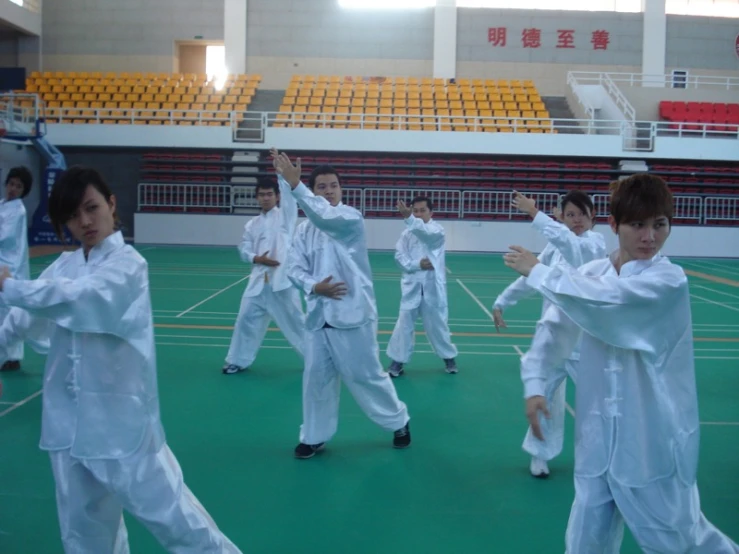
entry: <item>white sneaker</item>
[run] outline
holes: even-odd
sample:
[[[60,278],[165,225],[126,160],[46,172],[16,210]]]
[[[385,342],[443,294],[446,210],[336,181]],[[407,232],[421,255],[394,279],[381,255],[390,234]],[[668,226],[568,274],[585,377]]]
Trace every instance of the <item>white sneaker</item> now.
[[[530,471],[533,476],[539,478],[545,478],[549,476],[549,469],[547,463],[543,460],[536,457],[532,457],[530,465]]]

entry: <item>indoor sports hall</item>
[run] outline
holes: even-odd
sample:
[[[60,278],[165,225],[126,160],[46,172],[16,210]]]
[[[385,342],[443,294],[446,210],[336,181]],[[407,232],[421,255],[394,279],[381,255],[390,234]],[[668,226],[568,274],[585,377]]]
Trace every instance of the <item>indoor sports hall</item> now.
[[[496,329],[492,303],[519,276],[502,261],[511,244],[541,252],[547,242],[511,204],[513,190],[522,191],[550,215],[570,189],[588,192],[595,206],[595,232],[603,234],[609,252],[619,245],[608,223],[611,182],[645,171],[664,177],[674,195],[674,223],[663,253],[684,270],[689,280],[701,436],[698,481],[702,512],[718,529],[739,542],[739,371],[739,0],[603,0],[552,2],[525,0],[513,7],[499,0],[168,0],[115,4],[98,0],[0,0],[1,169],[3,184],[11,167],[26,166],[33,174],[33,187],[26,199],[31,278],[37,278],[64,250],[49,221],[48,196],[60,173],[77,163],[97,168],[115,193],[122,234],[148,263],[162,422],[187,484],[221,529],[244,553],[561,553],[573,499],[575,385],[568,381],[563,452],[549,463],[549,478],[533,479],[521,444],[527,427],[519,360],[530,347],[543,300],[536,294],[505,311],[506,328]],[[221,373],[251,268],[237,252],[246,223],[260,214],[255,185],[276,176],[268,150],[274,146],[301,160],[303,180],[317,167],[329,163],[340,175],[343,202],[363,214],[379,319],[378,341],[382,366],[391,364],[386,349],[398,316],[402,273],[392,254],[404,225],[397,204],[422,194],[433,201],[433,218],[445,228],[449,324],[460,373],[449,376],[418,320],[413,357],[393,384],[410,411],[413,443],[406,451],[391,448],[391,434],[372,424],[343,386],[338,431],[325,450],[309,460],[294,459],[300,424],[303,361],[272,321],[253,365],[235,376]],[[39,449],[45,358],[27,346],[20,370],[0,372],[0,554],[64,554],[49,454]],[[132,554],[165,552],[142,524],[125,512]],[[627,528],[620,553],[642,552]]]

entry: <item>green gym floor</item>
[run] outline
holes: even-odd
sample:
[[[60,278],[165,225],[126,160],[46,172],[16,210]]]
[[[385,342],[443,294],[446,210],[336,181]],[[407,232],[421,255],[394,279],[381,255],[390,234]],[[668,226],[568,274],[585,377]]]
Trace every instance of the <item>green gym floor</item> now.
[[[537,481],[528,474],[529,457],[520,449],[526,427],[519,374],[519,353],[527,349],[542,302],[535,297],[506,312],[509,328],[497,335],[488,311],[496,295],[516,277],[498,255],[448,254],[448,288],[452,336],[459,349],[460,374],[448,376],[422,333],[417,336],[416,352],[403,377],[395,381],[400,398],[410,407],[413,443],[409,450],[391,449],[391,435],[375,426],[362,413],[344,388],[338,434],[323,453],[305,462],[292,458],[301,419],[301,360],[277,329],[271,328],[253,367],[245,373],[226,377],[220,373],[249,268],[240,262],[235,248],[141,247],[149,263],[156,332],[162,415],[169,444],[182,466],[187,483],[220,527],[245,553],[406,554],[466,553],[543,554],[563,552],[565,528],[573,495],[573,419],[568,415],[564,453],[550,464],[551,478]],[[739,541],[739,260],[694,260],[677,260],[690,272],[702,430],[699,484],[704,514],[717,526]],[[2,375],[6,388],[0,404],[0,551],[4,554],[55,554],[61,552],[52,478],[46,454],[38,449],[43,358],[30,351],[21,372]],[[399,272],[390,253],[371,254],[379,311],[382,360],[400,303]],[[132,554],[162,552],[148,531],[127,515]],[[34,277],[55,257],[32,259]],[[640,552],[627,532],[623,554]],[[567,392],[572,405],[572,385]]]

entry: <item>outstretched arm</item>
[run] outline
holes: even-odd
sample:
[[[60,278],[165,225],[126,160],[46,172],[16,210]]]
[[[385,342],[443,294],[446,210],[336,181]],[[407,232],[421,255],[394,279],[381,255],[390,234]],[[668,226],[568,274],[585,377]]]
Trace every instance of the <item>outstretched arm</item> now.
[[[595,259],[605,257],[606,253],[605,239],[602,234],[593,232],[587,233],[583,236],[578,236],[565,225],[554,220],[539,210],[533,219],[533,225],[562,255],[565,260],[575,268]]]
[[[587,276],[570,267],[547,267],[538,263],[531,253],[520,247],[511,247],[515,251],[506,255],[506,264],[527,276],[527,283],[539,291],[585,331],[606,343],[621,348],[635,349],[654,354],[659,346],[680,339],[690,322],[689,313],[684,313],[689,296],[687,279],[680,268],[671,264],[654,265],[648,273],[623,277],[615,275]],[[676,322],[675,328],[664,329],[663,321]]]
[[[148,281],[146,263],[132,258],[126,264],[118,260],[101,267],[94,273],[75,279],[47,277],[34,280],[16,280],[8,277],[7,271],[0,276],[0,298],[7,304],[27,311],[33,316],[51,320],[60,326],[75,332],[104,333],[112,334],[125,339],[137,331],[140,324],[140,311],[142,304],[148,302]]]
[[[300,179],[301,165],[299,157],[294,166],[285,153],[279,153],[274,148],[272,152],[275,159],[274,164],[279,176],[283,178],[291,188],[293,196],[308,218],[314,225],[334,239],[342,243],[350,243],[364,231],[364,222],[360,212],[355,209],[345,205],[332,206],[325,198],[317,196],[304,185]]]

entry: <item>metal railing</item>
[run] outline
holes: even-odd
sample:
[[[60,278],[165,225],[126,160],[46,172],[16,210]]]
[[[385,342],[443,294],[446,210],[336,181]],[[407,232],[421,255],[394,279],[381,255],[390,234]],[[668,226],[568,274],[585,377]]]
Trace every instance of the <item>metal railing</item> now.
[[[568,72],[567,79],[567,83],[571,88],[582,105],[586,105],[585,101],[577,91],[576,87],[579,85],[600,85],[614,102],[626,119],[633,122],[636,118],[636,111],[619,88],[614,81],[612,74],[607,73],[587,72]]]
[[[739,90],[739,77],[721,76],[686,75],[679,78],[670,74],[617,73],[593,72],[575,72],[581,81],[595,82],[607,76],[609,80],[618,85],[639,86],[659,86],[670,87],[675,83],[680,83],[681,88],[695,89],[704,88],[732,90]]]
[[[512,191],[466,190],[451,190],[440,188],[342,187],[343,202],[358,209],[367,217],[393,217],[398,213],[397,204],[398,200],[409,202],[416,196],[427,196],[433,204],[435,214],[446,219],[519,219],[524,216],[511,205]],[[189,185],[183,184],[141,183],[138,189],[138,211],[162,211],[179,212],[216,210],[222,213],[232,213],[236,210],[259,210],[253,186],[235,185]],[[679,224],[698,224],[739,221],[739,196],[704,196],[675,194],[674,199],[674,221]],[[527,195],[535,200],[542,211],[551,214],[563,195],[558,192],[546,192],[526,191]],[[606,221],[609,211],[610,195],[595,193],[592,197],[598,221]]]
[[[233,211],[232,185],[202,185],[180,184],[167,184],[157,183],[155,184],[140,184],[138,190],[138,210],[145,210],[149,209],[170,208],[172,212],[204,211],[216,210],[221,213]]]

